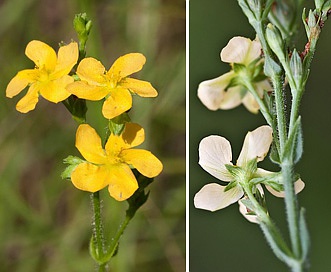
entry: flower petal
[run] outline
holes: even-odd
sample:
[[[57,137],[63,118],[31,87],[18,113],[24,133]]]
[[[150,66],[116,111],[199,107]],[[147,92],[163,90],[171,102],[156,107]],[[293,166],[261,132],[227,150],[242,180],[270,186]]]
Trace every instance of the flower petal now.
[[[194,204],[196,208],[203,209],[211,211],[215,211],[226,207],[238,201],[244,194],[242,188],[239,186],[234,187],[228,191],[224,192],[225,187],[215,183],[205,185],[195,196],[194,199]]]
[[[221,180],[226,181],[230,181],[233,179],[224,164],[232,164],[231,161],[232,159],[231,146],[228,140],[220,136],[213,135],[205,138],[201,140],[199,147],[199,163],[203,169],[215,177]]]
[[[238,202],[239,206],[239,210],[242,215],[250,222],[253,223],[257,223],[258,225],[259,221],[257,215],[253,214],[248,214],[248,211],[246,207],[242,202],[240,199]]]
[[[43,68],[43,67],[48,71],[53,71],[56,65],[57,59],[56,54],[53,48],[52,48],[48,45],[40,41],[34,40],[30,42],[29,42],[26,48],[25,52],[26,56],[34,62],[38,68]]]
[[[223,49],[222,48],[221,55],[221,59],[223,62],[232,63],[239,63],[247,65],[257,58],[261,55],[261,46],[260,42],[255,40],[253,41],[247,38],[241,37],[233,37]]]
[[[225,92],[222,100],[219,106],[219,108],[225,110],[234,108],[238,106],[242,103],[242,99],[245,94],[246,91],[240,86],[236,86],[230,88]]]
[[[144,142],[145,137],[144,130],[140,125],[133,123],[126,123],[123,131],[121,135],[117,135],[111,134],[109,137],[105,146],[105,150],[107,151],[107,154],[119,154],[122,150],[137,146]]]
[[[84,81],[85,81],[92,85],[106,84],[105,73],[105,68],[100,61],[97,60],[93,58],[89,57],[90,58],[84,58],[79,64],[77,68],[77,74],[83,82]]]
[[[141,70],[146,61],[146,59],[143,54],[137,53],[129,53],[118,58],[113,64],[107,73],[107,75],[111,76],[119,77],[120,79],[137,72]]]
[[[247,92],[243,99],[242,100],[243,105],[251,112],[257,114],[260,108],[259,105],[252,94],[251,93],[247,91]]]
[[[57,65],[56,65],[54,74],[56,74],[56,78],[58,78],[68,74],[77,62],[78,58],[78,44],[75,42],[71,42],[70,44],[66,45],[60,47],[58,53]]]
[[[125,200],[133,195],[133,194],[138,188],[138,183],[129,166],[125,164],[120,164],[115,166],[111,167],[110,172],[111,173],[110,177],[108,190],[111,196],[116,199],[116,200],[121,201]]]
[[[157,92],[151,84],[150,82],[139,80],[132,78],[126,78],[120,82],[120,86],[124,88],[128,89],[132,92],[137,94],[142,97],[155,97],[159,94]]]
[[[103,99],[109,92],[109,88],[101,86],[91,85],[87,83],[89,82],[83,81],[76,81],[66,86],[66,90],[70,93],[82,99],[86,99],[88,100],[95,101]]]
[[[146,150],[138,149],[130,149],[128,150],[123,150],[120,155],[120,156],[123,160],[123,161],[137,169],[140,173],[147,177],[151,178],[156,176],[159,175],[163,168],[162,163],[150,152]]]
[[[46,99],[52,102],[57,103],[64,100],[70,96],[70,93],[66,90],[66,86],[74,81],[74,79],[70,76],[66,75],[56,80],[48,82],[41,88],[40,89],[40,94]]]
[[[106,160],[106,156],[105,152],[102,147],[101,143],[101,139],[97,133],[94,128],[93,128],[87,124],[83,124],[78,127],[76,134],[76,147],[85,159],[90,162],[97,164],[104,164]]]
[[[221,76],[214,79],[209,80],[201,82],[199,85],[198,90],[198,96],[201,101],[208,109],[212,110],[216,110],[220,108],[220,104],[221,104],[224,98],[226,88],[229,84],[234,75],[234,72],[229,72]]]
[[[104,166],[97,166],[87,162],[86,163],[82,163],[77,166],[74,170],[71,175],[71,180],[74,186],[80,190],[92,192],[96,192],[102,189],[108,185],[109,179],[109,170]]]
[[[26,95],[20,100],[19,101],[16,106],[17,111],[21,112],[22,113],[26,113],[34,109],[38,101],[38,97],[39,97],[38,91],[35,87],[34,85],[35,84],[31,85]]]
[[[294,189],[296,194],[300,193],[304,188],[305,186],[304,182],[300,179],[298,179],[294,184]],[[272,194],[277,197],[281,197],[284,198],[285,196],[285,192],[283,191],[279,192],[275,190],[269,186],[266,186],[266,189]]]
[[[252,159],[256,158],[258,162],[263,160],[267,154],[269,150],[270,146],[272,142],[272,130],[270,126],[262,126],[251,132],[248,132],[245,138],[243,146],[237,162],[237,166],[243,166],[247,162]]]
[[[38,70],[34,69],[26,69],[28,70],[23,70],[17,73],[15,77],[11,80],[7,86],[6,91],[6,96],[10,98],[14,97],[18,94],[31,83],[35,81],[39,72]]]
[[[121,135],[121,137],[124,143],[125,143],[125,149],[137,146],[143,143],[145,139],[145,134],[144,130],[140,125],[133,123],[127,123],[126,122],[125,127]]]
[[[128,110],[132,107],[132,98],[130,92],[126,89],[118,88],[116,88],[111,90],[110,95],[105,101],[103,105],[102,112],[105,118],[110,119],[114,118],[114,117],[118,116]]]

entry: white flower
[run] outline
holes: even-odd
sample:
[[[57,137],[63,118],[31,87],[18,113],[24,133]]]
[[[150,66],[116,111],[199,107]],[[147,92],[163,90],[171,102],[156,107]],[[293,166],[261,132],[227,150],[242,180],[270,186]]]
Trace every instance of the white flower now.
[[[259,106],[252,94],[242,85],[231,86],[231,81],[237,77],[241,77],[235,71],[231,71],[217,78],[201,82],[198,88],[198,97],[207,108],[211,110],[225,109],[231,109],[237,107],[242,103],[250,112],[257,113],[259,109]],[[251,41],[250,39],[242,37],[234,37],[229,42],[225,48],[221,51],[221,61],[229,63],[233,66],[234,63],[244,65],[248,70],[248,66],[254,61],[259,59],[261,54],[261,45],[259,41],[255,40]],[[273,89],[267,79],[254,83],[253,84],[258,95],[262,98],[264,90],[269,92]],[[258,66],[261,62],[257,62]],[[248,74],[253,72],[251,70]]]
[[[205,138],[200,142],[199,149],[199,163],[204,170],[218,179],[227,182],[233,182],[233,186],[229,189],[225,191],[226,186],[223,186],[216,183],[207,184],[194,196],[194,207],[211,211],[215,211],[226,207],[240,200],[244,195],[243,182],[245,183],[254,178],[261,178],[275,175],[275,173],[259,168],[250,168],[250,162],[255,159],[258,162],[262,161],[268,153],[272,140],[272,129],[268,126],[262,126],[246,134],[243,146],[235,167],[238,167],[239,171],[242,175],[238,177],[228,170],[227,165],[233,166],[232,162],[232,155],[231,146],[228,140],[224,137],[212,135]],[[247,209],[241,208],[240,209],[244,216],[252,222],[257,219],[252,215],[247,215]],[[301,179],[295,182],[296,193],[302,190],[304,185]],[[269,191],[276,196],[283,197],[283,192],[278,192],[268,186],[266,186]],[[258,184],[256,187],[263,197],[263,191],[262,186]],[[238,203],[242,206],[243,203]]]

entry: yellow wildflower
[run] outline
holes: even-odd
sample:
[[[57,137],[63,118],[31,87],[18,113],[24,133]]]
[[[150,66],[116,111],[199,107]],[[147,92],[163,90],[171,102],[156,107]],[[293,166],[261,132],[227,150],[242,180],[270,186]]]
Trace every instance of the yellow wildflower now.
[[[130,149],[139,145],[144,141],[144,129],[137,124],[131,123],[127,123],[123,131],[120,135],[111,134],[104,148],[102,147],[100,137],[92,127],[87,124],[83,124],[78,127],[76,135],[76,146],[79,151],[86,160],[86,162],[80,163],[74,170],[71,175],[71,180],[74,186],[81,190],[92,192],[99,191],[108,185],[108,190],[111,196],[119,201],[125,200],[131,196],[138,188],[138,183],[130,167],[136,168],[140,173],[147,177],[155,177],[161,172],[163,167],[161,162],[150,152],[142,149]]]
[[[114,63],[107,72],[105,68],[101,62],[93,58],[86,58],[81,61],[77,69],[77,75],[80,77],[81,81],[77,81],[67,86],[67,90],[78,97],[84,99],[95,101],[105,98],[102,110],[104,117],[110,120],[128,110],[132,107],[132,99],[130,91],[143,97],[153,97],[157,96],[157,92],[149,82],[127,77],[128,76],[141,70],[146,61],[144,55],[137,53],[131,53],[120,57]]]
[[[10,98],[15,96],[28,86],[29,86],[27,94],[17,103],[16,108],[20,112],[25,113],[34,109],[38,101],[39,95],[52,102],[57,103],[66,99],[71,94],[64,88],[75,80],[70,76],[68,74],[76,63],[78,59],[78,46],[76,42],[73,42],[68,45],[60,47],[58,54],[49,46],[41,41],[33,40],[26,46],[25,55],[35,63],[35,68],[19,71],[17,74],[9,83],[6,90],[6,96]]]

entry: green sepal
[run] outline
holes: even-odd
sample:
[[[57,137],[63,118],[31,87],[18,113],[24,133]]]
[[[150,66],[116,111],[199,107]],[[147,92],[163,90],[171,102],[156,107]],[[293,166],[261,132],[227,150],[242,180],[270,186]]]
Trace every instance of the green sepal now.
[[[292,161],[296,164],[300,159],[302,155],[303,151],[303,138],[302,134],[301,117],[299,116],[295,123],[287,141],[284,149],[284,153],[282,159],[282,161],[287,160]]]
[[[233,71],[237,74],[243,73],[241,72],[244,71],[247,69],[245,65],[243,64],[237,63],[233,63]]]
[[[120,135],[124,129],[126,123],[129,122],[130,122],[130,118],[128,114],[126,113],[124,113],[114,118],[109,120],[108,126],[110,133],[111,133],[115,135]]]
[[[254,174],[257,170],[257,159],[255,158],[253,159],[248,161],[245,165],[245,170],[247,174],[248,172],[249,176],[250,176]]]
[[[250,210],[250,214],[255,214],[254,211],[254,206],[251,201],[252,200],[250,200],[246,198],[243,198],[240,200],[246,208]]]
[[[75,168],[81,163],[86,162],[78,157],[72,156],[71,155],[69,156],[63,160],[63,163],[68,164],[69,164],[61,174],[61,178],[64,179],[70,179],[71,177],[71,175]]]
[[[243,170],[241,170],[243,169],[235,165],[229,164],[225,164],[225,166],[228,171],[232,176],[236,177],[240,175],[240,172],[241,174]]]
[[[310,248],[310,239],[307,225],[305,217],[305,209],[303,208],[301,208],[299,218],[299,226],[301,242],[301,259],[303,260],[307,260],[307,258]],[[309,264],[307,263],[304,265],[308,266]]]
[[[133,169],[133,172],[136,177],[139,186],[135,193],[130,197],[127,201],[129,205],[128,209],[126,211],[126,215],[131,218],[135,215],[136,211],[146,202],[149,196],[149,192],[146,193],[145,190],[148,185],[152,183],[154,179],[146,177],[139,173],[137,170]]]
[[[237,186],[237,181],[234,180],[234,181],[229,182],[228,185],[224,188],[224,192],[226,192]]]

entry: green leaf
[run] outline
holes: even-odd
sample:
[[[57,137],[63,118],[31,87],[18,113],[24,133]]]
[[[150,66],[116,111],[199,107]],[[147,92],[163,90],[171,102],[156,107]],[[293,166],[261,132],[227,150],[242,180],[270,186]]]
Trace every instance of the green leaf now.
[[[310,246],[310,239],[308,230],[305,217],[305,209],[303,208],[302,207],[300,211],[299,224],[300,234],[301,242],[301,246],[302,260],[306,260],[309,252]]]
[[[294,125],[292,130],[291,131],[288,139],[285,146],[282,160],[286,160],[287,159],[296,163],[300,160],[301,157],[303,152],[303,140],[301,122],[301,117],[299,116]]]
[[[146,177],[141,174],[135,169],[133,169],[133,172],[136,177],[139,186],[135,193],[128,199],[127,200],[129,206],[126,212],[127,216],[131,218],[135,215],[136,211],[146,202],[149,196],[149,192],[145,193],[145,189],[148,185],[152,183],[154,179]]]

